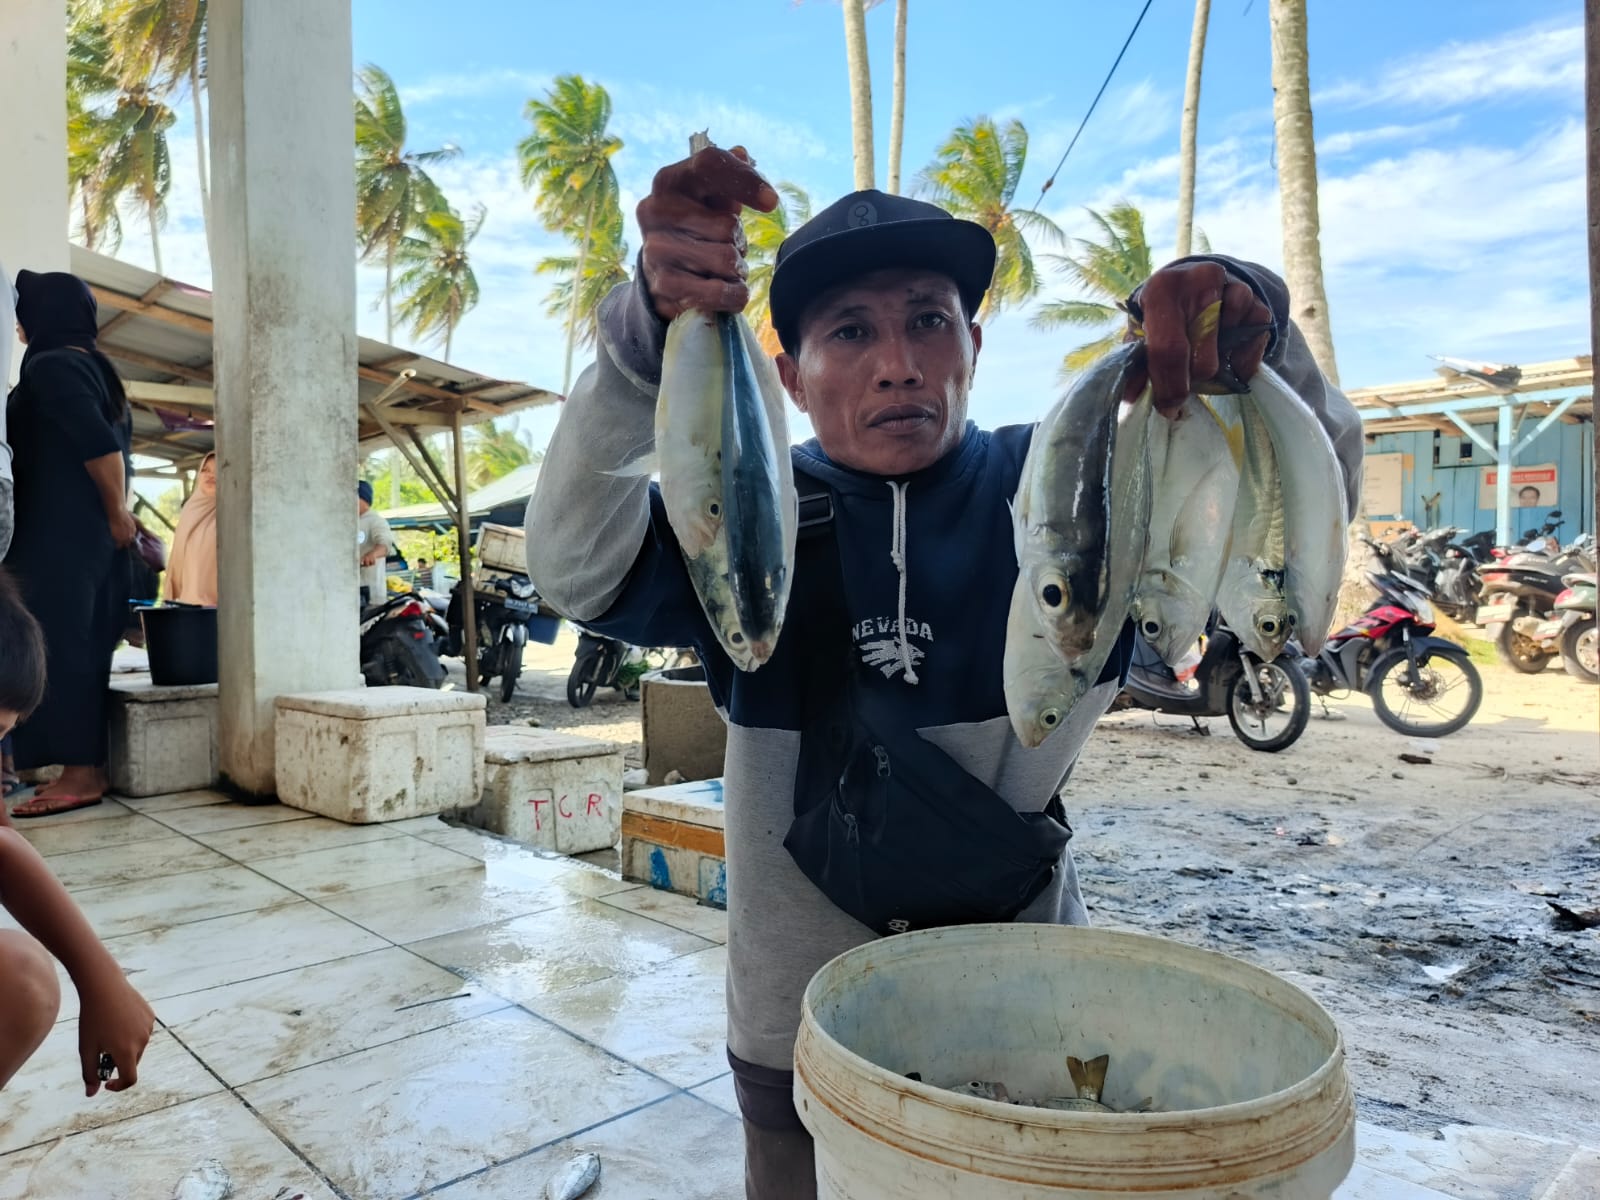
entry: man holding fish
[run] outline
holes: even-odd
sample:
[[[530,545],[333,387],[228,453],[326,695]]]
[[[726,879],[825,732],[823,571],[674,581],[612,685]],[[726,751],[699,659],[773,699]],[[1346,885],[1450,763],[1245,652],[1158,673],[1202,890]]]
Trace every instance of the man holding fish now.
[[[706,147],[659,172],[637,215],[644,241],[636,277],[601,306],[601,349],[567,401],[528,514],[530,575],[552,605],[596,631],[640,645],[695,645],[729,729],[725,776],[729,927],[729,1054],[745,1124],[747,1196],[761,1200],[815,1196],[810,1143],[791,1102],[793,1047],[805,984],[828,959],[873,937],[931,925],[1000,920],[1086,923],[1061,796],[1079,751],[1118,689],[1134,635],[1118,609],[1095,625],[1060,624],[1082,681],[1034,738],[1007,711],[1015,665],[1005,663],[1025,514],[1040,509],[1019,491],[1035,425],[981,431],[966,414],[984,331],[973,321],[993,273],[995,246],[987,231],[925,203],[868,190],[844,197],[793,234],[780,250],[771,291],[772,320],[784,350],[772,368],[736,316],[748,301],[741,208],[773,209],[779,197],[743,151]],[[1358,490],[1363,438],[1355,409],[1320,373],[1289,317],[1285,285],[1263,269],[1213,255],[1164,266],[1128,305],[1141,339],[1073,410],[1128,427],[1135,414],[1193,415],[1192,392],[1234,389],[1270,363],[1280,400],[1303,412],[1339,479],[1321,503],[1339,510]],[[1060,573],[1068,594],[1126,576],[1131,600],[1149,537],[1119,521],[1092,537],[1093,556]],[[1109,462],[1117,435],[1055,430],[1078,419],[1055,408],[1051,438],[1104,475],[1106,503],[1130,488]],[[789,449],[778,381],[818,436]],[[1273,478],[1297,475],[1295,445],[1278,445]],[[1013,635],[1012,657],[1056,653],[1041,632],[1037,648]],[[1142,469],[1160,471],[1139,427]],[[1045,603],[1063,594],[1046,579]]]

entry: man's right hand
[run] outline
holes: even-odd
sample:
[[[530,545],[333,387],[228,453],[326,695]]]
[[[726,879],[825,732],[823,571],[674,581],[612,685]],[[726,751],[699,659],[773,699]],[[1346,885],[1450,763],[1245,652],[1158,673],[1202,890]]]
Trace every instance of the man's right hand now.
[[[768,213],[778,206],[778,193],[758,172],[743,147],[726,150],[711,146],[686,159],[661,169],[655,176],[651,193],[636,208],[642,237],[641,268],[656,314],[669,321],[688,309],[741,312],[748,301],[746,242],[739,219],[744,206]]]
[[[132,513],[124,508],[116,510],[108,515],[108,521],[113,542],[118,549],[124,549],[132,544],[138,531],[138,527]]]

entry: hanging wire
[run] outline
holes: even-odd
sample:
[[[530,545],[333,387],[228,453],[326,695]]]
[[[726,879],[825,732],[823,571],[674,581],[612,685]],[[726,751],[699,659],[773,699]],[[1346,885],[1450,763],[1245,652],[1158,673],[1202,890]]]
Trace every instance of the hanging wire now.
[[[1033,207],[1037,209],[1050,189],[1106,90],[1144,18],[1154,0],[1146,0],[1145,4],[1078,128],[1068,145],[1056,167],[1041,189],[1038,200]]]

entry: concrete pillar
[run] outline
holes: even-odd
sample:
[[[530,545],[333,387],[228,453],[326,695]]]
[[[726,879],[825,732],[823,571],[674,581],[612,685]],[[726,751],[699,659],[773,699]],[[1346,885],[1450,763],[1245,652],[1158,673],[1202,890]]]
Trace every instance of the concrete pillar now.
[[[216,393],[219,439],[219,611],[221,771],[228,784],[249,795],[274,794],[274,699],[282,694],[347,688],[359,684],[356,555],[356,364],[351,13],[348,0],[211,0],[209,12],[209,84],[213,189]]]
[[[66,0],[5,0],[0,6],[0,261],[11,278],[22,268],[45,271],[69,269],[68,237],[69,233],[66,126]],[[20,349],[12,356],[11,377],[0,384],[13,382],[20,363]],[[0,330],[0,338],[15,339],[14,329]]]

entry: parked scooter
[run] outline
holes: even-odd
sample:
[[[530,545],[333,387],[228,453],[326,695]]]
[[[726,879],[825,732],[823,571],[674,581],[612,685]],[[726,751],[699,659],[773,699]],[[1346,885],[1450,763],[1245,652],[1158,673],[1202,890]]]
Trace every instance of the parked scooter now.
[[[1380,597],[1361,618],[1332,636],[1316,658],[1302,658],[1300,663],[1311,689],[1323,697],[1341,691],[1368,693],[1379,719],[1395,731],[1416,736],[1443,737],[1468,725],[1481,704],[1483,687],[1480,675],[1463,647],[1434,635],[1433,609],[1426,589],[1420,582],[1390,570],[1366,573]]]
[[[501,702],[511,701],[523,666],[523,653],[529,640],[530,624],[536,620],[549,620],[540,610],[540,601],[533,584],[525,575],[486,572],[476,583],[477,668],[480,684],[486,687],[498,676]],[[459,581],[452,590],[447,612],[449,639],[446,652],[453,657],[465,656],[465,641],[463,584]]]
[[[392,593],[378,603],[362,608],[360,623],[360,658],[363,677],[369,686],[406,686],[438,689],[443,686],[448,675],[439,659],[438,648],[426,603],[419,597],[408,593]]]
[[[1559,647],[1538,641],[1536,634],[1565,587],[1561,580],[1566,574],[1594,572],[1595,564],[1592,537],[1584,537],[1566,546],[1555,556],[1528,552],[1511,554],[1481,571],[1483,600],[1478,611],[1478,620],[1484,625],[1503,663],[1522,673],[1536,674],[1544,670]]]
[[[1556,598],[1548,618],[1541,622],[1534,636],[1541,646],[1551,645],[1561,657],[1564,669],[1572,677],[1591,684],[1600,683],[1600,646],[1597,641],[1596,606],[1596,575],[1592,573],[1573,573],[1562,578],[1565,588]]]
[[[639,699],[639,680],[648,671],[670,667],[679,668],[697,665],[698,660],[694,652],[688,649],[664,650],[635,647],[575,625],[580,637],[567,684],[567,699],[573,708],[583,708],[592,703],[598,690],[603,687],[615,688],[631,701]]]
[[[1267,664],[1244,649],[1220,618],[1214,617],[1197,665],[1189,678],[1180,678],[1140,636],[1136,641],[1129,677],[1122,694],[1128,706],[1169,714],[1190,716],[1199,728],[1199,718],[1226,715],[1235,735],[1253,751],[1278,752],[1293,744],[1303,734],[1309,718],[1310,696],[1307,683],[1294,655],[1285,655]]]

